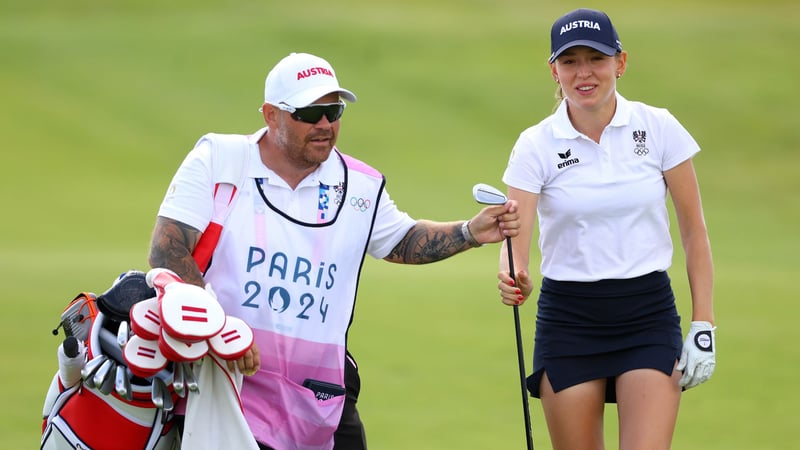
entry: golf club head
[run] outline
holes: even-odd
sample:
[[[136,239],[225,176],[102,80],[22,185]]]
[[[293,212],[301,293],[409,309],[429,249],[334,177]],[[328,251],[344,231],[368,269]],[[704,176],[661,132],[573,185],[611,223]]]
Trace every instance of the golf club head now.
[[[162,404],[161,408],[165,411],[172,411],[174,407],[174,403],[170,392],[164,380],[157,376],[153,378],[153,385],[156,386],[160,393]]]
[[[184,398],[186,395],[186,387],[184,377],[184,365],[180,363],[174,363],[173,384],[173,390],[179,397]]]
[[[480,183],[473,186],[473,196],[476,202],[480,204],[491,205],[501,205],[506,203],[507,197],[499,190],[487,184]]]
[[[127,372],[127,368],[123,365],[117,365],[116,369],[115,386],[115,391],[120,397],[130,401],[132,399],[132,395],[131,384],[129,376]]]
[[[81,371],[81,376],[86,385],[91,388],[95,388],[94,380],[93,378],[95,373],[108,359],[105,355],[98,355],[91,360],[85,364]]]
[[[159,383],[155,380],[160,380],[155,376],[151,385],[151,400],[153,404],[156,408],[163,409],[164,407],[164,391],[160,388]]]
[[[94,385],[99,391],[105,395],[108,395],[114,387],[114,377],[116,370],[116,363],[109,358],[96,372],[93,378]]]
[[[192,392],[199,392],[199,386],[194,374],[193,369],[190,363],[181,362],[177,364],[183,364],[183,372],[185,383],[186,388]]]
[[[122,321],[119,326],[117,336],[117,343],[121,349],[123,348],[127,342],[130,336],[129,329],[129,325],[127,321]]]

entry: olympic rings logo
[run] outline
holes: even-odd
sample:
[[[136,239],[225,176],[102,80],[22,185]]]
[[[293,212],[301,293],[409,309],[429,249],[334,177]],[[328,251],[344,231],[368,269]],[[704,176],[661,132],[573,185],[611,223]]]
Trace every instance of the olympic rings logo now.
[[[364,212],[370,208],[371,203],[369,199],[365,199],[361,198],[351,197],[350,201],[350,205],[357,211]]]

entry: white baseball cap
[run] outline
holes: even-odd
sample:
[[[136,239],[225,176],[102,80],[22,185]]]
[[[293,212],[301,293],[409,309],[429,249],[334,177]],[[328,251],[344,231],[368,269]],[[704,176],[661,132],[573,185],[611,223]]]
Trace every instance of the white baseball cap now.
[[[340,87],[332,66],[325,59],[306,53],[292,53],[280,61],[268,74],[265,81],[264,102],[274,105],[282,103],[295,108],[299,108],[307,106],[321,97],[334,92],[338,92],[341,98],[350,102],[356,102],[357,98],[351,91]]]

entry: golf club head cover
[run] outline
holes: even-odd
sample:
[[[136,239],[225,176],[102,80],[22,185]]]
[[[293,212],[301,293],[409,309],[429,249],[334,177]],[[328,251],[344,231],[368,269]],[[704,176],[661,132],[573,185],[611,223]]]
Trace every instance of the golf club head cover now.
[[[123,353],[126,364],[133,374],[142,378],[148,378],[154,375],[166,367],[168,362],[166,358],[162,353],[159,347],[158,341],[144,339],[134,334],[128,341],[123,349]]]
[[[211,292],[198,286],[180,282],[173,282],[165,285],[163,293],[159,298],[160,304],[160,315],[162,328],[173,337],[186,342],[197,342],[205,340],[219,333],[225,324],[226,316],[224,310]]]
[[[169,360],[175,362],[190,362],[198,360],[208,353],[209,347],[207,341],[192,342],[188,342],[174,338],[163,330],[158,340],[158,344],[162,354]]]
[[[696,386],[706,381],[712,376],[715,366],[715,336],[714,332],[716,328],[710,322],[702,321],[693,321],[684,343],[683,348],[679,362],[676,368],[683,373],[679,383],[685,390]]]
[[[156,297],[155,289],[147,284],[145,273],[137,270],[130,270],[118,277],[109,289],[97,297],[98,308],[107,318],[117,322],[123,321],[129,319],[129,313],[133,305],[139,302],[147,299]]]
[[[254,334],[251,328],[241,319],[231,316],[227,316],[225,325],[220,332],[208,340],[211,350],[225,360],[237,360],[243,356],[252,346],[254,342]]]
[[[154,297],[154,298],[142,301],[134,305],[130,311],[130,325],[133,333],[147,340],[158,340],[161,333],[161,325],[159,299]]]

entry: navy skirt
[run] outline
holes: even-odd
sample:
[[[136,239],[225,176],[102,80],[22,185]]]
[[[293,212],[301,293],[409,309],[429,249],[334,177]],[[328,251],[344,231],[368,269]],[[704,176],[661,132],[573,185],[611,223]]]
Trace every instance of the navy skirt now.
[[[543,279],[538,305],[533,362],[533,372],[527,379],[527,386],[532,397],[540,398],[540,382],[545,371],[555,392],[590,380],[607,379],[606,403],[616,403],[615,377],[630,370],[646,368],[656,369],[670,376],[682,349],[681,325],[667,272],[654,272],[637,278],[620,280],[602,280],[595,282],[574,282]]]

